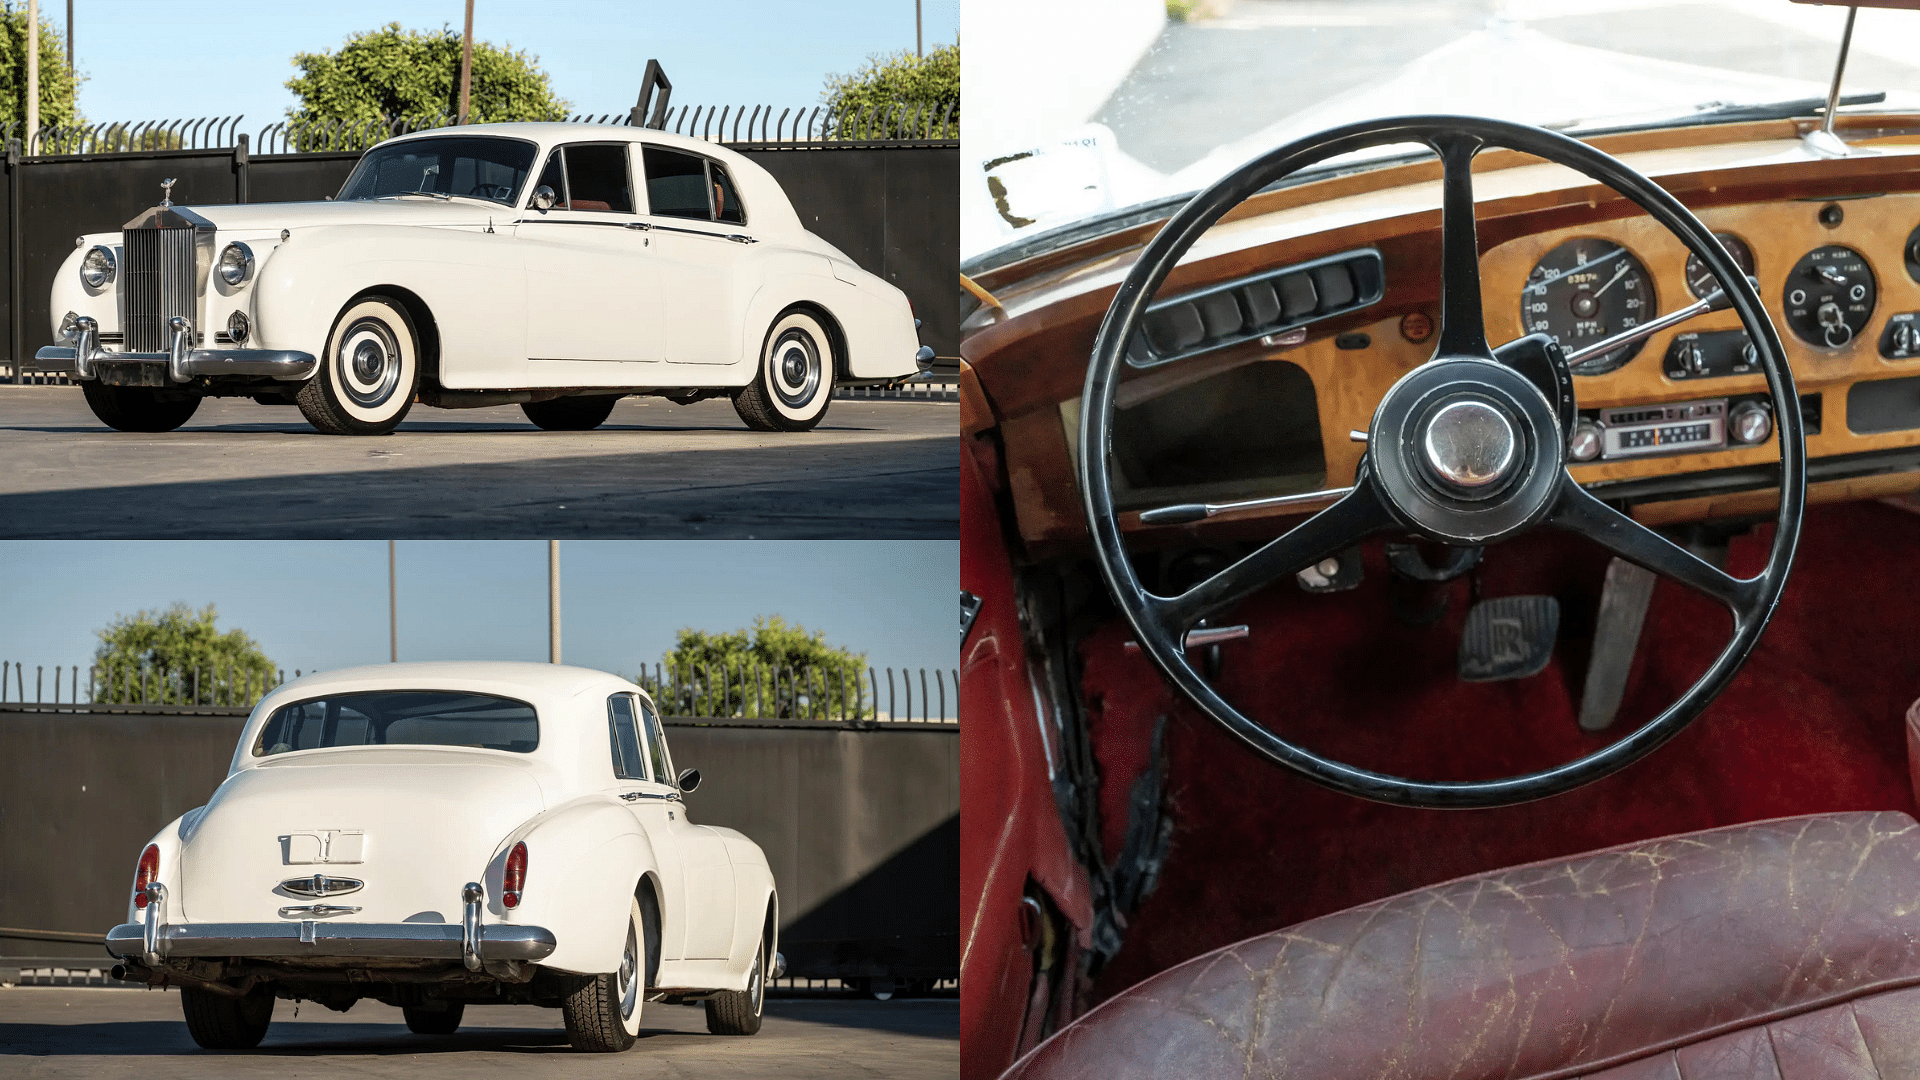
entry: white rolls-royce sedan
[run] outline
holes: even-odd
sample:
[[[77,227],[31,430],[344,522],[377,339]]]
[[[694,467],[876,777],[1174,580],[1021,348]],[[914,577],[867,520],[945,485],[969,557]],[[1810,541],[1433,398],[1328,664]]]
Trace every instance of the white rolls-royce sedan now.
[[[609,1053],[633,1045],[646,1000],[704,1000],[710,1032],[746,1036],[760,1028],[766,980],[779,977],[777,896],[765,855],[738,831],[692,823],[682,797],[700,780],[696,769],[675,772],[655,706],[641,688],[601,671],[532,663],[409,663],[345,669],[296,679],[264,696],[245,724],[226,779],[206,804],[169,823],[138,856],[126,921],[107,935],[119,979],[179,988],[188,1030],[202,1048],[245,1049],[261,1043],[278,998],[311,1001],[343,1012],[365,997],[400,1007],[415,1033],[451,1034],[468,1002],[559,1007],[574,1048]]]
[[[516,404],[541,428],[579,431],[599,426],[623,394],[660,395],[681,404],[726,394],[750,428],[808,431],[824,416],[836,386],[894,382],[930,369],[934,352],[920,344],[906,295],[807,229],[773,175],[747,158],[710,142],[643,128],[565,124],[492,124],[425,131],[383,142],[367,152],[335,198],[321,202],[175,206],[166,182],[161,203],[131,219],[121,232],[82,236],[54,279],[49,302],[57,344],[37,350],[39,364],[77,380],[97,418],[119,430],[154,432],[177,429],[207,396],[248,396],[264,404],[297,405],[313,427],[331,434],[384,434],[400,423],[414,403],[447,408]]]

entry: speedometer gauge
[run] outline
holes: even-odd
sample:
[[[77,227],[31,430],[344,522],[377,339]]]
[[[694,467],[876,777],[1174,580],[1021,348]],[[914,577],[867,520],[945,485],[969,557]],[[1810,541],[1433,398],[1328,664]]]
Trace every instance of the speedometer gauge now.
[[[1532,270],[1522,297],[1522,325],[1526,332],[1550,334],[1568,353],[1632,328],[1654,316],[1656,308],[1651,280],[1641,262],[1626,248],[1605,240],[1586,238],[1567,241],[1546,254]],[[1634,342],[1571,366],[1574,375],[1595,375],[1612,371],[1634,358],[1644,342]]]

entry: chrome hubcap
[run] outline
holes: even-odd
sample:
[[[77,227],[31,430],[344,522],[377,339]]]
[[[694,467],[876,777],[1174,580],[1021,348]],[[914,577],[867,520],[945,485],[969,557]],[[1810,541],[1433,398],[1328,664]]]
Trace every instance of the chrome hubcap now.
[[[1486,497],[1512,473],[1517,460],[1517,438],[1511,421],[1497,408],[1482,401],[1469,399],[1452,402],[1437,410],[1428,420],[1421,442],[1423,461],[1434,477],[1454,493],[1467,498]]]
[[[625,949],[617,978],[618,978],[622,1018],[629,1018],[633,1016],[638,999],[638,961],[635,932],[630,922]]]
[[[775,342],[770,373],[774,391],[782,403],[792,408],[803,407],[810,403],[818,391],[822,379],[821,361],[817,346],[809,335],[799,329],[789,329]]]
[[[356,321],[342,335],[336,359],[339,388],[352,403],[365,408],[377,407],[391,399],[399,382],[402,368],[398,343],[384,322],[370,317]]]

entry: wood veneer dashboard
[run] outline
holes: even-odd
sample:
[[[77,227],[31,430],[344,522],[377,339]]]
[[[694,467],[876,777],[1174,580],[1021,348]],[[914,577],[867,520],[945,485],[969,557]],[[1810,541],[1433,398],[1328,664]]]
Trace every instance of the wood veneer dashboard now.
[[[1865,152],[1838,159],[1816,157],[1798,140],[1805,122],[1783,121],[1640,132],[1591,140],[1671,191],[1717,233],[1730,233],[1750,246],[1761,296],[1783,340],[1802,397],[1820,397],[1820,431],[1808,437],[1813,500],[1857,498],[1920,489],[1920,451],[1908,458],[1887,452],[1920,445],[1920,427],[1859,433],[1848,427],[1848,393],[1855,383],[1920,375],[1920,358],[1886,360],[1878,345],[1892,315],[1920,311],[1920,283],[1907,267],[1906,242],[1920,224],[1920,117],[1848,117],[1842,132]],[[1431,159],[1269,191],[1245,202],[1199,240],[1159,293],[1163,298],[1367,246],[1381,253],[1386,281],[1383,299],[1362,310],[1312,323],[1306,343],[1278,348],[1250,342],[1126,376],[1119,393],[1125,402],[1150,402],[1228,372],[1284,363],[1310,383],[1324,473],[1287,478],[1236,498],[1350,484],[1363,448],[1347,432],[1367,427],[1375,406],[1393,381],[1431,356],[1433,339],[1408,340],[1401,321],[1415,311],[1438,318],[1440,234],[1438,163]],[[975,278],[1003,307],[976,311],[963,325],[963,434],[991,447],[1024,540],[1037,554],[1084,544],[1071,434],[1093,337],[1115,289],[1161,221],[1153,221],[982,273]],[[1537,260],[1566,240],[1591,239],[1626,246],[1644,267],[1661,314],[1690,302],[1684,245],[1632,203],[1575,172],[1508,151],[1488,150],[1475,160],[1475,188],[1485,322],[1494,344],[1522,336],[1522,296]],[[1774,438],[1761,445],[1578,465],[1573,476],[1598,491],[1618,491],[1642,520],[1668,522],[1764,512],[1777,497],[1753,472],[1778,460]],[[1794,336],[1782,316],[1790,271],[1809,251],[1829,245],[1849,247],[1868,261],[1877,295],[1866,326],[1843,348],[1814,347]],[[1634,358],[1613,372],[1575,378],[1581,409],[1727,398],[1766,390],[1763,375],[1673,379],[1662,363],[1676,335],[1740,328],[1733,311],[1706,314],[1648,338]],[[1134,502],[1121,527],[1147,544],[1272,535],[1303,508],[1234,511],[1190,526],[1142,526]],[[1155,487],[1147,502],[1217,500],[1234,485],[1196,484],[1191,491]],[[1286,401],[1273,401],[1274,422],[1295,423]],[[1231,423],[1249,423],[1243,402]]]

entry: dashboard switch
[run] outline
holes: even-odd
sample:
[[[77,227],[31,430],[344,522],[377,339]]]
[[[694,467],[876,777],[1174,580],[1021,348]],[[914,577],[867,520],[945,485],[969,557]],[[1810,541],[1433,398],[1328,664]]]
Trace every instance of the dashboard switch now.
[[[1343,307],[1351,303],[1356,295],[1353,280],[1347,267],[1342,263],[1313,268],[1311,274],[1318,291],[1321,306],[1329,309]]]
[[[1899,360],[1920,358],[1920,312],[1904,312],[1891,315],[1879,341],[1879,353],[1884,359]]]
[[[1277,286],[1284,315],[1289,319],[1311,313],[1318,304],[1318,298],[1312,279],[1305,273],[1292,273],[1278,278]]]
[[[1771,412],[1759,401],[1747,401],[1734,406],[1728,417],[1729,432],[1734,442],[1751,445],[1762,443],[1771,435],[1773,428]]]
[[[1568,457],[1575,462],[1588,462],[1598,457],[1602,450],[1603,442],[1601,429],[1593,421],[1581,420],[1575,426],[1568,439]]]

